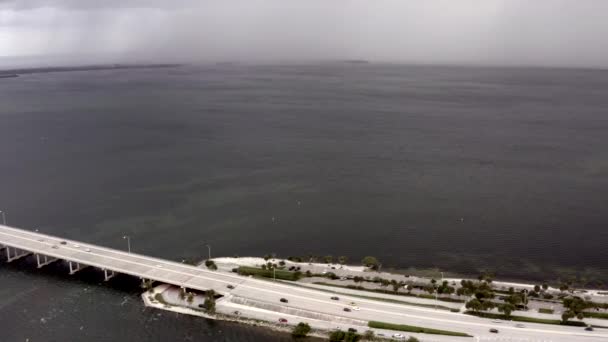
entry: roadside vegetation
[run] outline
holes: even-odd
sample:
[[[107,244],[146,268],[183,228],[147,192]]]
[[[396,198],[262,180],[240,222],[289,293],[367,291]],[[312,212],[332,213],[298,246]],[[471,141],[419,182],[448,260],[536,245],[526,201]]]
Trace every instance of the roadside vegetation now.
[[[565,322],[575,317],[580,320],[584,319],[586,317],[595,318],[608,319],[608,313],[593,312],[585,311],[588,310],[604,308],[608,307],[608,304],[603,304],[587,301],[579,297],[571,296],[563,298],[563,305],[566,310],[562,315],[562,320]]]
[[[208,269],[213,270],[217,270],[217,266],[213,260],[206,260],[205,263],[205,265]]]
[[[292,335],[295,338],[303,338],[307,336],[310,333],[311,329],[310,325],[306,323],[302,322],[301,322],[293,328]]]
[[[353,342],[360,341],[362,337],[360,334],[356,333],[356,330],[352,329],[349,329],[349,330],[345,332],[341,330],[336,330],[330,333],[329,337],[329,341],[332,342]]]
[[[241,275],[250,275],[259,277],[270,278],[274,278],[282,280],[296,281],[301,278],[302,275],[301,272],[295,271],[297,272],[288,271],[280,269],[266,269],[259,268],[253,267],[241,266],[237,268],[237,273]]]
[[[207,290],[205,294],[205,299],[203,305],[203,307],[208,313],[213,314],[215,313],[216,304],[215,297],[215,292],[212,290]]]
[[[458,332],[435,329],[408,325],[387,323],[385,322],[374,321],[370,321],[367,325],[371,328],[383,329],[400,331],[416,333],[422,333],[440,335],[470,337],[470,335],[464,333]]]

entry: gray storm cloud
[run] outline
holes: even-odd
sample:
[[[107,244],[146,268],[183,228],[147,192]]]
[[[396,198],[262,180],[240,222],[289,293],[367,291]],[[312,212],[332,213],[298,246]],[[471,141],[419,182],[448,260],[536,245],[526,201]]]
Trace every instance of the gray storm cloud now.
[[[604,18],[608,10],[608,1],[602,0],[375,0],[216,0],[149,1],[139,0],[109,0],[101,1],[67,0],[0,0],[0,56],[62,56],[81,55],[111,57],[118,60],[181,61],[185,62],[210,61],[296,61],[351,58],[393,62],[608,67],[608,21]]]

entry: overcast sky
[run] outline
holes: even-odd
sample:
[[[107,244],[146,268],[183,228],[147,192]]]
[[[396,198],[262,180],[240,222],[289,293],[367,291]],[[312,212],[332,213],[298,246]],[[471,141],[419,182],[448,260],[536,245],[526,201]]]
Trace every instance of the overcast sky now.
[[[374,61],[433,63],[608,67],[608,0],[249,0],[0,0],[0,56],[38,56],[59,58],[84,55],[128,61],[134,60],[195,62],[218,61],[294,61],[328,59],[368,59]]]

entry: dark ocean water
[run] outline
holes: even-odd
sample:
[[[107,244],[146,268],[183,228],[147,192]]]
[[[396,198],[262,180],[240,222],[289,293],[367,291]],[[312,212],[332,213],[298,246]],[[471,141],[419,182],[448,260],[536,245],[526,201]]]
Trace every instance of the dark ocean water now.
[[[123,234],[130,234],[134,251],[170,259],[201,258],[206,254],[205,243],[211,243],[213,255],[346,255],[355,261],[368,254],[377,256],[388,267],[432,268],[474,274],[486,268],[505,278],[553,279],[574,273],[588,281],[608,281],[608,72],[593,70],[519,69],[326,64],[303,66],[210,66],[155,69],[34,74],[0,81],[0,210],[6,211],[9,224],[124,249]],[[0,268],[0,327],[3,341],[208,341],[290,340],[261,329],[185,317],[142,308],[136,281],[126,278],[98,286],[102,276],[92,269],[72,279],[60,264],[40,271],[27,260]]]

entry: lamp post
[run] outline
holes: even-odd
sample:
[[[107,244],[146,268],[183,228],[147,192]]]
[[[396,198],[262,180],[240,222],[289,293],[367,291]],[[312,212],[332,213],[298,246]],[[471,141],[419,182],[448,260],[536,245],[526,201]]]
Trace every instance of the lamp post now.
[[[208,260],[212,259],[211,258],[211,246],[209,244],[205,244],[205,245],[208,249]]]
[[[438,287],[435,283],[434,285],[435,295],[435,310],[437,310],[438,298]]]
[[[128,252],[131,253],[131,247],[130,236],[126,235],[125,236],[124,234],[123,239],[126,239],[127,241],[128,248]]]
[[[0,214],[2,214],[3,221],[3,225],[7,226],[6,225],[6,218],[5,213],[4,211],[0,211]]]

